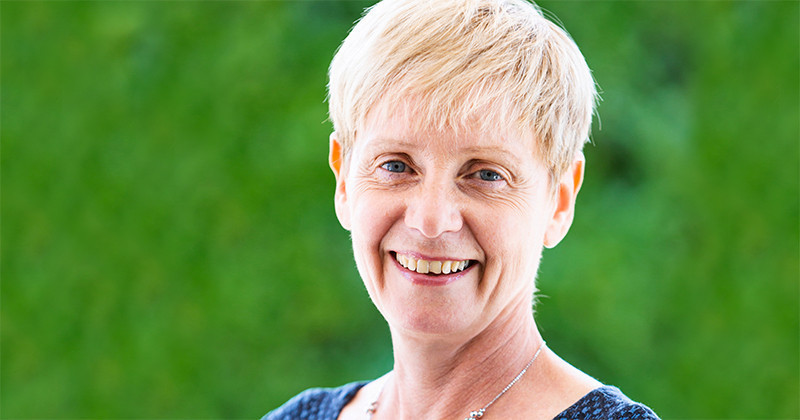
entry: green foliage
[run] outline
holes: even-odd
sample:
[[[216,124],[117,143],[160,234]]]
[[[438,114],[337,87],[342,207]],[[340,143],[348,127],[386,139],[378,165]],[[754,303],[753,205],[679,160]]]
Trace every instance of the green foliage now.
[[[0,3],[2,219],[0,416],[4,418],[256,418],[302,389],[376,377],[391,367],[391,350],[385,324],[370,303],[353,265],[348,238],[332,214],[333,179],[327,167],[326,69],[333,52],[368,1],[199,2],[7,1]],[[579,368],[647,403],[666,418],[800,418],[798,288],[800,59],[798,2],[575,2],[541,2],[564,23],[583,50],[603,92],[593,142],[587,149],[588,171],[572,231],[561,246],[544,254],[539,283],[543,296],[536,315],[550,346]]]

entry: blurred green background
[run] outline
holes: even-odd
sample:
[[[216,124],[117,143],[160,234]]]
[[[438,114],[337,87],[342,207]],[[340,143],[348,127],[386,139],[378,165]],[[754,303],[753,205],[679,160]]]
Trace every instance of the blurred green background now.
[[[367,1],[1,1],[0,6],[2,185],[0,412],[1,418],[257,418],[308,386],[331,386],[378,376],[392,366],[386,325],[371,305],[354,267],[347,233],[338,226],[332,207],[333,179],[327,167],[326,68],[334,51]],[[704,2],[544,1],[540,4],[559,18],[580,45],[604,94],[591,145],[587,147],[588,171],[572,232],[558,248],[544,253],[537,320],[551,348],[578,367],[653,407],[664,418],[800,418],[799,232],[800,4],[795,1],[710,1]]]

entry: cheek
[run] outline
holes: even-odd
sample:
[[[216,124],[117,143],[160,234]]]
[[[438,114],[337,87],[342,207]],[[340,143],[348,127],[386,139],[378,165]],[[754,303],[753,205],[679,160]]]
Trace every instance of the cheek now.
[[[542,212],[531,210],[527,217],[519,213],[501,215],[497,217],[481,220],[474,231],[482,233],[476,238],[486,255],[487,277],[493,278],[502,283],[499,287],[512,286],[502,279],[517,279],[523,282],[533,281],[537,272],[542,251],[546,224]]]
[[[493,215],[489,217],[475,217],[476,222],[479,226],[476,231],[481,233],[481,242],[487,243],[487,247],[501,253],[511,253],[518,255],[525,252],[534,245],[542,242],[547,226],[547,221],[544,216],[544,212],[537,209],[531,209],[527,213],[519,211],[494,212],[488,211],[481,213]]]
[[[393,200],[389,194],[372,191],[365,191],[354,197],[352,211],[353,218],[352,222],[354,234],[357,232],[365,237],[378,238],[382,236],[393,225],[397,219],[397,215],[402,213],[397,204],[397,200]]]
[[[382,243],[387,233],[397,221],[402,213],[397,203],[385,194],[372,191],[364,191],[353,197],[351,211],[352,216],[351,223],[351,233],[356,261],[360,272],[364,278],[375,278],[375,270],[379,270],[383,255]]]

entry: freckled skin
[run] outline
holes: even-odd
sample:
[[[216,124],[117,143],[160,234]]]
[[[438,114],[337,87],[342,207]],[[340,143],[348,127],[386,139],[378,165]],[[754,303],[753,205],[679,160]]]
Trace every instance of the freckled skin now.
[[[413,131],[406,115],[398,114],[381,120],[369,119],[358,136],[337,180],[337,214],[351,232],[356,263],[370,296],[395,332],[416,335],[467,339],[485,331],[490,324],[530,313],[534,283],[547,229],[551,227],[557,207],[549,192],[548,171],[536,156],[533,138],[501,132],[485,133],[474,131]],[[401,275],[390,252],[399,250],[413,251],[432,256],[474,260],[478,265],[459,280],[442,287],[416,286]]]

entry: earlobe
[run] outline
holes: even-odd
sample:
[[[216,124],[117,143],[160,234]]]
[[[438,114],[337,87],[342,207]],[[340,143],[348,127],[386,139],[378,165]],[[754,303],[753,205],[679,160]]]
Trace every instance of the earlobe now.
[[[577,196],[583,181],[585,162],[585,158],[582,152],[578,152],[572,164],[566,173],[562,174],[556,193],[555,200],[555,209],[549,225],[545,233],[544,242],[544,246],[548,248],[553,248],[565,237],[572,223],[574,216],[574,209]]]
[[[335,210],[340,223],[346,230],[350,230],[350,219],[349,208],[347,205],[347,199],[345,179],[346,177],[346,168],[342,146],[338,139],[336,132],[330,134],[329,163],[330,167],[334,174],[336,183],[334,199]]]

